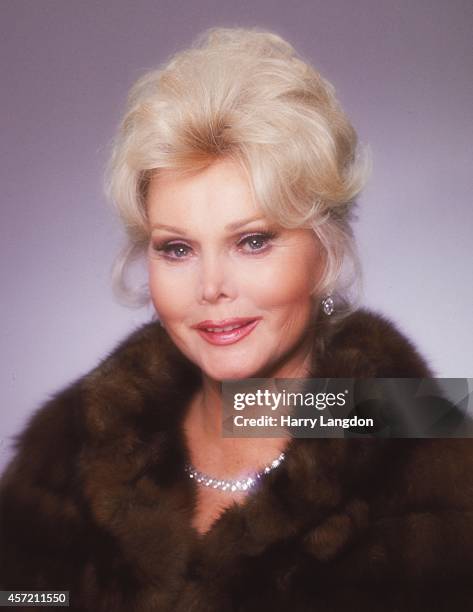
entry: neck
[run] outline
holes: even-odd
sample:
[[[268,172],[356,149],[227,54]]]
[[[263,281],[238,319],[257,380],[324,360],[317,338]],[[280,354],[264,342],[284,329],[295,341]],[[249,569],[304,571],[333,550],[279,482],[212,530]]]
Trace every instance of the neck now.
[[[203,383],[201,388],[192,399],[184,424],[184,428],[189,448],[191,461],[195,467],[201,471],[223,478],[237,477],[240,473],[256,471],[274,459],[286,448],[289,441],[289,437],[241,438],[227,438],[222,436],[223,408],[220,382],[203,375]],[[255,376],[269,378],[306,378],[311,369],[311,352],[307,341],[303,347],[299,347],[298,357],[282,365]]]

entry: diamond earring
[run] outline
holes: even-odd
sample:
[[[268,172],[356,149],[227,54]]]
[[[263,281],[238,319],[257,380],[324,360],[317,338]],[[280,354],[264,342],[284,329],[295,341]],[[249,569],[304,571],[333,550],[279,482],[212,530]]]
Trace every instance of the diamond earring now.
[[[331,316],[334,311],[334,301],[331,295],[327,295],[322,301],[321,303],[323,311],[327,316]]]

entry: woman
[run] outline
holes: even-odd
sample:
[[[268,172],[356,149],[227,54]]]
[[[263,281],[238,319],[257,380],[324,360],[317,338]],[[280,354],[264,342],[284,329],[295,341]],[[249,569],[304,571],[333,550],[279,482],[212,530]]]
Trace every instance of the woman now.
[[[250,378],[429,377],[430,371],[411,343],[382,317],[349,307],[344,295],[345,266],[358,269],[350,222],[353,201],[362,186],[364,170],[356,154],[356,134],[335,99],[333,88],[276,34],[237,30],[212,30],[196,47],[179,54],[161,69],[144,76],[133,88],[115,144],[109,174],[110,192],[128,232],[129,246],[116,268],[118,285],[128,264],[140,251],[148,257],[149,293],[159,319],[134,333],[95,369],[56,396],[36,414],[18,441],[18,453],[1,481],[1,589],[70,591],[70,608],[83,611],[206,610],[470,610],[472,605],[473,519],[473,457],[468,440],[407,440],[247,438],[222,438],[221,381]]]

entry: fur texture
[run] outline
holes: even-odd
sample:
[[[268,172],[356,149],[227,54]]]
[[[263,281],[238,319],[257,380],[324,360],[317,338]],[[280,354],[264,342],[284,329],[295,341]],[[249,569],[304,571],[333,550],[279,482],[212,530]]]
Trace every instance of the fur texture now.
[[[4,590],[70,590],[70,610],[95,612],[164,611],[190,612],[287,610],[333,612],[344,611],[472,611],[473,603],[473,441],[465,439],[384,440],[362,439],[292,439],[285,460],[242,505],[228,508],[204,537],[190,527],[196,497],[195,484],[182,474],[188,455],[180,427],[188,400],[200,383],[199,371],[179,353],[159,324],[151,323],[133,334],[94,370],[57,395],[35,414],[17,442],[17,453],[0,484],[0,588]],[[343,321],[314,353],[313,375],[320,377],[423,377],[431,374],[413,346],[384,318],[360,310]]]

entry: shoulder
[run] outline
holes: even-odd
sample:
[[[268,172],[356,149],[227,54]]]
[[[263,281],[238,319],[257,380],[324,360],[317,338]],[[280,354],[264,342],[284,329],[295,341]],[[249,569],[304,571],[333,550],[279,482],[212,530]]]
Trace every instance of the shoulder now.
[[[186,391],[185,380],[190,388],[194,379],[188,363],[174,350],[168,337],[159,325],[152,323],[134,332],[87,374],[56,394],[33,414],[24,430],[16,437],[14,457],[0,479],[0,587],[17,588],[62,585],[68,588],[78,577],[77,570],[93,549],[107,550],[111,545],[106,535],[117,508],[126,507],[129,488],[124,483],[135,482],[160,452],[169,463],[179,455],[162,432],[173,426]],[[110,548],[110,558],[119,558]]]
[[[4,588],[37,588],[41,586],[47,558],[59,584],[68,584],[70,576],[66,577],[64,563],[55,558],[55,551],[62,548],[72,560],[75,554],[81,555],[87,539],[84,535],[84,520],[81,505],[76,464],[82,441],[81,392],[79,383],[74,383],[49,401],[33,416],[25,429],[16,439],[16,454],[0,480],[0,537],[2,544],[0,555],[0,585]]]
[[[23,431],[15,437],[14,443],[17,453],[23,452],[22,459],[27,467],[37,471],[46,462],[54,463],[54,457],[59,455],[63,457],[77,451],[82,440],[89,435],[94,435],[94,418],[97,422],[96,434],[100,429],[98,422],[101,418],[106,419],[106,413],[110,412],[110,419],[123,417],[141,397],[146,396],[152,386],[157,386],[161,391],[165,390],[167,383],[172,388],[170,371],[172,363],[179,358],[172,349],[168,336],[160,331],[160,325],[150,323],[133,332],[121,342],[88,373],[57,392],[37,410],[33,413]],[[18,460],[11,463],[19,470]],[[184,363],[180,369],[185,369]]]
[[[413,341],[407,337],[404,333],[385,316],[361,308],[333,325],[332,329],[328,332],[324,350],[318,365],[319,376],[372,378],[395,377],[419,378],[432,376],[431,371],[424,357],[421,356]]]
[[[378,489],[371,506],[372,518],[371,526],[360,552],[363,557],[357,560],[364,565],[367,573],[387,573],[395,568],[397,576],[407,584],[418,580],[443,581],[446,576],[451,580],[471,580],[473,561],[473,445],[471,439],[427,439],[423,440],[390,440],[391,460],[385,464],[384,474],[379,474]]]
[[[23,431],[16,436],[14,442],[16,454],[0,481],[0,489],[13,480],[20,480],[23,473],[28,472],[30,477],[45,478],[45,474],[59,482],[65,475],[66,465],[77,456],[84,444],[103,444],[137,426],[141,417],[146,420],[146,414],[151,406],[157,417],[162,416],[162,427],[172,424],[165,419],[173,419],[174,410],[184,392],[197,381],[196,371],[174,346],[166,332],[156,323],[149,323],[133,332],[120,343],[88,373],[56,393],[32,415]]]

